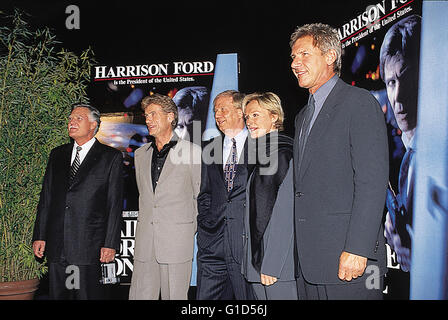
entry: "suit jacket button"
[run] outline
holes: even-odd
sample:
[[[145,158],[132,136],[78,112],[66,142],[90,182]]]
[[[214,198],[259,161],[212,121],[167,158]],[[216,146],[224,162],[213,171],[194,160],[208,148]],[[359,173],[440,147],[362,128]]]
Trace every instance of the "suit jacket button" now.
[[[296,192],[295,195],[296,197],[300,197],[304,194],[301,192]]]
[[[230,203],[233,201],[230,199],[228,199],[227,202]]]

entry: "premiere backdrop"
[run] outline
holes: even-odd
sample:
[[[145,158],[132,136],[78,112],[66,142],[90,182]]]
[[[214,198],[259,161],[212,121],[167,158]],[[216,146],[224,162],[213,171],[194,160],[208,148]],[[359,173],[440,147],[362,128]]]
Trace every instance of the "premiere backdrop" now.
[[[148,137],[140,105],[141,98],[152,93],[166,94],[174,99],[179,109],[179,124],[175,132],[197,143],[217,134],[211,102],[218,92],[228,89],[236,89],[246,93],[271,90],[280,96],[285,113],[285,134],[294,135],[294,117],[306,103],[309,93],[299,87],[290,67],[289,38],[296,26],[317,22],[327,23],[337,28],[342,45],[342,79],[353,85],[366,88],[377,98],[384,114],[389,136],[390,168],[388,195],[384,210],[384,223],[386,231],[388,271],[384,293],[385,299],[446,299],[448,295],[448,252],[447,121],[447,95],[448,73],[446,59],[448,38],[447,1],[399,0],[301,1],[270,3],[263,5],[255,1],[229,0],[222,6],[206,1],[184,2],[142,2],[54,0],[43,2],[27,0],[3,0],[0,6],[0,11],[10,14],[17,8],[29,14],[30,25],[37,28],[51,27],[63,47],[77,53],[91,47],[98,63],[92,70],[89,94],[90,102],[102,112],[102,124],[98,139],[122,151],[125,168],[125,193],[121,249],[116,262],[121,281],[118,297],[126,300],[133,264],[135,227],[138,214],[138,193],[135,183],[133,159],[133,151],[147,141]],[[75,4],[80,12],[78,24],[66,9]],[[191,286],[195,286],[195,269],[193,269]],[[67,20],[75,27],[67,29]]]

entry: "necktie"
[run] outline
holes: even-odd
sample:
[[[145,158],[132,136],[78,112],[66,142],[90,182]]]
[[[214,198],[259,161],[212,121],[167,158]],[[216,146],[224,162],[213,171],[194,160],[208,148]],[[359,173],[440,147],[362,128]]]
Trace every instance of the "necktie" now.
[[[304,117],[304,121],[302,127],[299,138],[299,163],[301,163],[301,159],[302,160],[305,147],[307,138],[310,130],[310,126],[311,120],[315,110],[315,104],[314,99],[312,95],[310,95],[307,108],[305,111]]]
[[[79,153],[82,149],[82,147],[81,146],[77,146],[76,149],[77,150],[76,153],[75,158],[70,169],[70,182],[72,182],[80,166],[80,157]]]
[[[230,192],[233,188],[233,183],[236,171],[237,157],[237,152],[236,141],[233,137],[232,140],[232,147],[231,152],[228,158],[224,168],[225,180],[227,188],[227,191]]]
[[[407,209],[408,184],[410,179],[410,177],[408,177],[410,163],[414,154],[414,150],[410,147],[406,152],[404,156],[400,167],[399,180],[399,190],[401,201],[403,206]]]

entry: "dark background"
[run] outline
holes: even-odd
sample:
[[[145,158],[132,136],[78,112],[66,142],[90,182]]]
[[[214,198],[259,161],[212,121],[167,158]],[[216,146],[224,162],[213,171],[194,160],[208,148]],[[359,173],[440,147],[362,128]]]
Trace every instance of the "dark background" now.
[[[299,88],[295,78],[290,70],[290,55],[289,38],[296,26],[308,23],[323,22],[338,28],[361,13],[367,6],[379,2],[358,0],[344,1],[264,1],[230,0],[221,2],[207,1],[93,1],[68,1],[64,0],[40,1],[17,1],[1,0],[0,9],[5,14],[12,14],[15,8],[19,8],[28,14],[27,20],[33,28],[49,27],[64,48],[79,54],[90,46],[93,50],[97,63],[101,65],[129,65],[135,63],[160,63],[168,61],[199,61],[203,58],[207,60],[219,53],[238,53],[240,62],[240,76],[239,81],[240,91],[247,93],[258,91],[272,91],[278,94],[282,100],[286,118],[285,129],[288,134],[293,134],[294,116],[307,101],[307,91]],[[80,29],[67,30],[64,23],[69,15],[65,13],[66,7],[73,4],[80,8]],[[91,103],[102,112],[116,112],[95,103],[94,93],[90,90]]]

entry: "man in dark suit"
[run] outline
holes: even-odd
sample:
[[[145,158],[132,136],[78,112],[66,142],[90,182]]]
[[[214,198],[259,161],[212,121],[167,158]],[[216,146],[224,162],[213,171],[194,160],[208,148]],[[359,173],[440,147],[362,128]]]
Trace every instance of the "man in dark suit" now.
[[[381,224],[388,178],[388,152],[385,119],[377,101],[368,91],[348,85],[339,78],[341,62],[341,47],[337,32],[328,25],[314,24],[298,27],[291,37],[291,67],[300,87],[309,89],[309,103],[297,116],[295,122],[296,129],[294,147],[295,220],[297,269],[296,274],[300,299],[381,299],[383,280],[386,269],[385,241]]]
[[[100,126],[100,114],[97,109],[88,105],[79,104],[73,106],[68,123],[68,133],[74,142],[57,147],[51,151],[44,178],[38,206],[33,236],[33,252],[39,259],[46,255],[49,267],[49,294],[51,299],[105,299],[103,287],[99,282],[101,275],[100,263],[107,263],[113,261],[117,250],[119,250],[122,206],[122,156],[120,152],[97,141],[94,137]]]
[[[201,184],[200,192],[198,196],[198,232],[197,236],[198,254],[197,299],[204,300],[252,299],[253,297],[251,289],[245,280],[241,272],[241,265],[243,253],[243,235],[246,187],[248,175],[247,160],[247,135],[241,103],[244,95],[236,91],[225,91],[216,96],[214,104],[215,119],[218,127],[225,136],[218,136],[205,145],[203,149]]]

